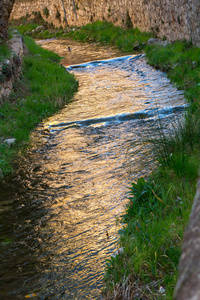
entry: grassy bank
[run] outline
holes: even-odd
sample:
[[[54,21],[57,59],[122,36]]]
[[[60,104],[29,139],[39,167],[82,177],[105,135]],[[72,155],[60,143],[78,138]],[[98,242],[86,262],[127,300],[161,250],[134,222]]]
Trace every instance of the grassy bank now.
[[[123,28],[115,26],[111,23],[104,21],[106,22],[97,21],[91,24],[87,24],[87,25],[80,28],[69,28],[65,29],[59,28],[55,28],[47,24],[41,19],[40,23],[33,23],[36,21],[31,22],[24,19],[20,26],[19,23],[21,22],[16,22],[14,23],[21,34],[25,34],[30,35],[35,38],[41,39],[54,38],[52,37],[61,38],[72,38],[79,41],[86,42],[95,42],[105,44],[109,44],[114,45],[124,52],[132,52],[134,45],[137,45],[137,48],[141,50],[150,37],[154,37],[154,34],[148,33],[141,33],[139,29],[135,28]],[[42,23],[44,29],[42,31],[38,32],[34,30]]]
[[[105,278],[105,294],[108,299],[133,299],[138,293],[138,299],[172,299],[173,292],[177,277],[177,269],[181,250],[181,246],[184,229],[188,221],[190,212],[194,197],[199,168],[200,156],[198,150],[200,146],[200,114],[199,110],[200,96],[200,49],[194,47],[188,42],[182,41],[169,44],[165,47],[159,45],[149,46],[145,44],[150,35],[139,33],[137,29],[119,29],[108,23],[97,22],[83,27],[77,31],[70,31],[69,36],[79,40],[106,43],[115,45],[125,52],[131,50],[136,43],[146,52],[147,62],[157,68],[167,73],[171,81],[180,89],[185,90],[185,96],[189,104],[184,121],[173,126],[172,132],[166,134],[161,130],[159,137],[152,137],[149,141],[152,145],[154,155],[158,163],[158,167],[148,179],[141,178],[130,187],[130,200],[125,213],[121,220],[123,227],[120,232],[119,247],[123,249],[116,257],[112,257],[107,263]]]
[[[123,228],[120,232],[119,247],[123,250],[107,262],[105,277],[105,294],[107,299],[164,299],[172,299],[173,291],[177,278],[177,268],[181,250],[181,246],[184,229],[187,223],[196,188],[196,181],[198,176],[200,156],[199,152],[200,142],[200,49],[194,47],[188,42],[177,42],[169,44],[165,47],[158,45],[147,46],[146,42],[152,35],[140,33],[137,29],[122,29],[106,22],[96,22],[75,30],[57,30],[47,29],[40,33],[34,33],[34,37],[47,38],[56,36],[61,38],[70,37],[83,41],[106,43],[118,46],[124,52],[131,51],[136,43],[139,49],[144,49],[148,63],[166,72],[173,83],[179,88],[185,90],[185,96],[189,104],[183,123],[174,124],[172,132],[166,134],[161,129],[159,137],[152,137],[148,142],[152,144],[153,154],[158,164],[157,168],[149,178],[141,178],[130,187],[129,202],[124,215],[121,219]]]
[[[30,132],[45,118],[53,114],[59,109],[69,102],[77,88],[77,83],[74,77],[58,64],[60,57],[53,53],[43,49],[36,45],[34,41],[26,35],[25,42],[28,52],[23,61],[23,72],[21,77],[14,85],[14,89],[8,101],[1,101],[0,106],[0,163],[1,177],[4,177],[12,172],[12,163],[20,148],[26,146],[29,139]],[[10,146],[4,141],[11,138],[16,139],[14,144]]]

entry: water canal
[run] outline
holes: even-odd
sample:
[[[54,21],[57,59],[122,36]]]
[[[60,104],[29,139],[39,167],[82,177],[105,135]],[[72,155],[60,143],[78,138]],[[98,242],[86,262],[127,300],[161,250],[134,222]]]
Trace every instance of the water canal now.
[[[121,215],[128,198],[127,194],[130,183],[138,177],[149,173],[155,164],[149,147],[143,140],[144,136],[155,130],[158,123],[162,122],[166,131],[174,119],[181,115],[185,102],[182,92],[175,89],[163,73],[152,68],[146,64],[144,56],[124,56],[113,48],[102,47],[95,44],[83,44],[70,41],[52,40],[41,42],[43,47],[52,50],[65,58],[62,62],[76,77],[79,82],[79,89],[72,102],[61,111],[41,124],[32,135],[32,146],[27,157],[23,158],[23,164],[19,172],[26,174],[26,188],[10,190],[1,195],[0,210],[0,230],[5,242],[1,244],[1,258],[0,262],[1,282],[0,299],[24,299],[26,294],[35,293],[41,300],[48,299],[101,299],[102,279],[106,261],[116,249],[117,231],[116,217]]]

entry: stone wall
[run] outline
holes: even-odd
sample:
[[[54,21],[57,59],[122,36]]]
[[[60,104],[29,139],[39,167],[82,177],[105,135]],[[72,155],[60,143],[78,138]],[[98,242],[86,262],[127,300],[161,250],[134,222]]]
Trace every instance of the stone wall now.
[[[126,23],[127,10],[134,26],[139,28],[142,31],[155,31],[158,37],[166,37],[170,42],[179,39],[183,39],[192,40],[193,44],[200,46],[200,0],[75,0],[77,19],[76,19],[72,0],[63,0],[69,25],[75,25],[80,26],[96,20],[107,20],[117,25],[122,26]],[[35,11],[40,11],[45,20],[49,22],[53,22],[57,27],[61,26],[65,26],[63,6],[61,0],[16,0],[11,18],[18,18],[22,16],[26,16],[27,13],[31,14]],[[49,11],[49,15],[47,19],[43,11],[47,7]]]
[[[189,222],[185,231],[184,236],[182,248],[182,252],[180,260],[179,269],[179,275],[175,290],[174,296],[174,300],[196,300],[200,299],[200,258],[199,260],[200,254],[200,178],[197,184],[197,189],[192,209]]]
[[[9,96],[11,92],[13,87],[13,83],[15,80],[19,75],[21,71],[21,67],[23,51],[23,46],[21,37],[17,31],[12,32],[13,37],[8,42],[9,47],[11,50],[11,55],[9,59],[5,59],[1,64],[0,62],[0,100]]]

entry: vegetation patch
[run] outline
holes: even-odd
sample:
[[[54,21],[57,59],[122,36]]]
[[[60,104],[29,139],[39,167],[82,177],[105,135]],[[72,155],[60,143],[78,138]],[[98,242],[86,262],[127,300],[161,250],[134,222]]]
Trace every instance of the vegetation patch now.
[[[105,278],[107,299],[116,299],[117,294],[121,295],[128,291],[130,295],[135,293],[144,299],[172,299],[177,277],[178,264],[180,256],[183,233],[188,221],[196,189],[196,183],[199,171],[200,156],[198,150],[200,146],[200,112],[199,108],[200,98],[200,49],[192,46],[190,42],[178,41],[165,47],[157,45],[145,47],[146,54],[148,62],[155,67],[167,72],[170,79],[178,88],[185,90],[185,96],[189,104],[184,120],[173,125],[173,130],[166,135],[161,127],[159,135],[148,140],[153,149],[152,153],[158,163],[157,169],[147,179],[139,178],[136,183],[131,184],[129,202],[125,214],[121,220],[123,227],[120,233],[119,247],[123,247],[123,252],[111,259],[107,263]]]
[[[47,19],[49,15],[49,10],[46,6],[43,10],[43,13],[46,17]]]
[[[15,83],[15,87],[9,99],[1,102],[0,109],[0,163],[1,177],[12,173],[12,163],[14,158],[22,146],[25,147],[29,139],[29,134],[37,125],[43,119],[51,115],[69,102],[77,88],[77,82],[74,77],[74,76],[68,73],[65,68],[62,67],[57,63],[61,60],[59,56],[36,45],[34,41],[26,35],[25,40],[26,45],[30,54],[24,57],[23,66],[23,73],[20,80]],[[15,139],[15,143],[10,145],[4,141],[11,138]]]
[[[99,21],[84,26],[80,29],[74,31],[70,31],[67,35],[81,41],[94,42],[99,42],[105,44],[111,44],[116,46],[124,52],[132,52],[134,44],[138,43],[142,49],[144,43],[146,43],[151,36],[152,38],[152,34],[146,33],[141,33],[138,28],[126,29],[116,26],[111,23],[104,21],[105,22]]]
[[[80,28],[71,28],[61,29],[50,27],[45,22],[39,23],[44,26],[45,30],[39,33],[35,32],[31,35],[35,38],[40,38],[42,39],[55,37],[60,38],[72,38],[75,40],[86,42],[95,42],[105,44],[109,44],[114,45],[124,52],[133,52],[133,46],[137,43],[140,50],[142,49],[149,38],[153,37],[153,35],[145,32],[141,33],[138,28],[132,28],[132,24],[128,13],[127,11],[126,25],[129,29],[122,28],[114,25],[108,22],[97,21],[91,24],[87,24],[87,25]],[[32,22],[23,20],[22,25],[17,28],[21,34],[29,32],[36,28],[40,24]]]
[[[4,61],[6,59],[10,58],[11,54],[11,52],[5,41],[1,41],[0,39],[0,63]]]

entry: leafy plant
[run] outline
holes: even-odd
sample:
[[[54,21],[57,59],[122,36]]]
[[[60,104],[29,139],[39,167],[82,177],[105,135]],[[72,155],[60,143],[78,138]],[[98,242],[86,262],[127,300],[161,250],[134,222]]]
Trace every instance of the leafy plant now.
[[[61,15],[58,9],[57,8],[55,17],[60,20],[61,16]]]
[[[46,6],[43,10],[43,13],[46,17],[47,19],[49,15],[49,10]]]
[[[133,24],[128,11],[127,9],[126,15],[125,24],[126,28],[131,29],[129,28],[133,28]]]
[[[0,40],[0,63],[5,59],[7,58],[8,60],[9,56],[10,58],[11,52],[6,43]]]

